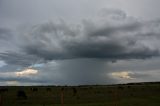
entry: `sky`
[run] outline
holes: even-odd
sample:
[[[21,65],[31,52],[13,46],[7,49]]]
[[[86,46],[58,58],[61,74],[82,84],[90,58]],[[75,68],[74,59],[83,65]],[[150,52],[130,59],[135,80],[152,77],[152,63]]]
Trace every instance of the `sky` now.
[[[66,0],[0,0],[0,85],[76,85],[108,84],[115,84],[137,82],[160,81],[160,24],[160,13],[159,15],[160,6],[159,8],[160,0]]]

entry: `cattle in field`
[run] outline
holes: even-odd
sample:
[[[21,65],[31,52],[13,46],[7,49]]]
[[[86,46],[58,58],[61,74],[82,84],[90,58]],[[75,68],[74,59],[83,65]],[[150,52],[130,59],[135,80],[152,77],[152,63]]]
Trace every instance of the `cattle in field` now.
[[[47,92],[51,91],[51,88],[46,88],[46,91],[49,91]]]
[[[128,86],[126,87],[130,89],[131,87],[132,86]]]
[[[123,90],[124,88],[125,87],[119,86],[118,85],[118,89]]]
[[[62,86],[61,91],[64,91],[64,87],[63,88]]]
[[[73,92],[73,96],[75,96],[77,93],[77,89],[74,87],[72,88]]]
[[[34,92],[37,92],[38,90],[38,88],[31,88],[30,90]]]
[[[17,98],[20,99],[27,99],[27,95],[26,95],[25,91],[21,90],[18,90],[17,93]]]
[[[8,88],[2,88],[4,87],[0,88],[0,93],[3,93],[8,91]]]

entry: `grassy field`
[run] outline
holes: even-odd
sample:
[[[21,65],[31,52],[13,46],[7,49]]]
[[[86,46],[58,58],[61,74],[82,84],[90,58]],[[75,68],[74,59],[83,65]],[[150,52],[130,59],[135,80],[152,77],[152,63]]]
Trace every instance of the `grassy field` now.
[[[15,87],[0,87],[1,91],[0,96],[0,106],[160,106],[160,83],[140,83],[136,84],[117,85],[95,86],[74,86],[76,87],[70,86],[34,86],[21,87],[23,86]],[[63,105],[60,103],[63,102]]]

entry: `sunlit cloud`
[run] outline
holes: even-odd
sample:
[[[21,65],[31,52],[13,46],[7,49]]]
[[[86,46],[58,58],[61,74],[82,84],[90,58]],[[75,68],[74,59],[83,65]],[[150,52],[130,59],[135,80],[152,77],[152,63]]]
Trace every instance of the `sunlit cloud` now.
[[[134,79],[132,76],[132,74],[135,74],[133,72],[123,71],[121,72],[113,72],[111,73],[112,77],[116,78],[129,79]]]
[[[15,86],[19,85],[19,82],[17,81],[7,81],[6,84],[11,86]]]
[[[24,70],[19,72],[15,72],[16,76],[21,77],[21,76],[25,76],[36,75],[38,72],[39,71],[31,68],[26,68],[28,69],[24,69]]]

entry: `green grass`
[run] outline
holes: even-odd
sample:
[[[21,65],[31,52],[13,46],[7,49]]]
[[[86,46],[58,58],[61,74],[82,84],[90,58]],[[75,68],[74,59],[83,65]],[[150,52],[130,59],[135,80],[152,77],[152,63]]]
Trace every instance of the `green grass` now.
[[[160,84],[158,83],[156,84],[145,84],[141,85],[137,84],[133,85],[123,85],[103,86],[80,86],[75,87],[77,92],[74,95],[73,87],[67,86],[69,87],[63,87],[64,89],[63,93],[64,97],[64,106],[160,106]],[[8,91],[6,92],[1,93],[2,99],[2,106],[61,106],[61,87],[50,86],[50,87],[39,86],[34,88],[38,88],[38,91],[33,92],[33,91],[29,89],[32,87],[7,87]],[[19,89],[24,90],[27,96],[27,99],[21,99],[17,97],[17,92]],[[47,91],[46,88],[51,88],[51,91]]]

